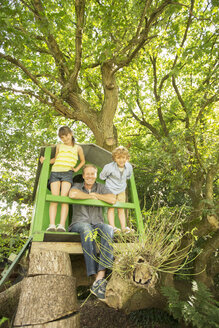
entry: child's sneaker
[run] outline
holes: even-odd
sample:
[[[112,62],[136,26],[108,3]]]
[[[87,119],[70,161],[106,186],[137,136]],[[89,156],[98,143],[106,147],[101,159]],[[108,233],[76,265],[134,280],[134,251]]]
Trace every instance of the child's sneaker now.
[[[56,228],[55,224],[50,224],[46,231],[53,232],[57,231],[56,230]]]
[[[113,227],[113,232],[116,233],[120,233],[121,231],[122,230],[116,227]]]
[[[126,227],[121,231],[126,234],[133,233],[135,232],[134,229],[130,229],[129,227]]]
[[[58,224],[56,230],[58,232],[66,232],[66,231],[65,227],[60,224]]]
[[[101,279],[100,279],[94,282],[91,288],[90,289],[91,293],[95,295],[96,297],[102,301],[106,300],[105,299],[105,294],[107,282],[107,280],[103,278]]]

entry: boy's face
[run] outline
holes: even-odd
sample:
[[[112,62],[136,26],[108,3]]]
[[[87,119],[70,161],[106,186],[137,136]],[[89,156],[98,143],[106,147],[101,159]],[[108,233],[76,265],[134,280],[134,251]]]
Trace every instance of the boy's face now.
[[[114,162],[115,161],[117,163],[118,167],[123,168],[124,168],[125,164],[127,161],[127,156],[125,155],[119,155],[115,156]]]

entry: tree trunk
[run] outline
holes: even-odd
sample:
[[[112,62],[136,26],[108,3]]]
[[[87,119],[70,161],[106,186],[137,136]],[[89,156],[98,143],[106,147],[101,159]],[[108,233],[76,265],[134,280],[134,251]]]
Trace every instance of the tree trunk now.
[[[22,282],[21,294],[20,297],[17,311],[13,325],[13,327],[49,327],[56,328],[78,327],[80,326],[76,291],[76,279],[72,275],[72,271],[70,259],[68,254],[60,251],[52,251],[40,250],[30,253],[30,261],[28,275]]]
[[[22,282],[18,282],[18,283],[12,286],[4,291],[0,293],[0,318],[3,317],[11,318],[14,314],[17,308],[20,295],[21,291],[21,286]]]

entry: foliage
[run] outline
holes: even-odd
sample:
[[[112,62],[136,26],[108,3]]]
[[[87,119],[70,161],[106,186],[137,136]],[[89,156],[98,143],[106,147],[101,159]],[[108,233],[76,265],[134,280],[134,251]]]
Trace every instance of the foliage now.
[[[154,276],[154,284],[156,281],[157,272],[162,272],[175,273],[187,264],[187,258],[190,252],[191,244],[185,247],[182,247],[180,242],[186,234],[183,230],[182,225],[183,222],[181,213],[182,209],[172,209],[163,207],[155,210],[153,208],[145,213],[143,213],[144,217],[144,232],[139,236],[133,236],[132,243],[130,244],[125,244],[125,248],[114,246],[114,257],[117,259],[114,264],[113,270],[123,277],[128,277],[135,267],[137,263],[136,262],[140,257],[146,260],[145,265],[146,267],[148,265]],[[118,237],[120,242],[126,243],[126,237],[121,235],[121,237]]]
[[[189,296],[188,300],[180,300],[179,292],[172,287],[162,287],[162,292],[168,299],[168,307],[174,318],[179,319],[177,320],[183,319],[187,323],[192,323],[193,327],[202,328],[208,327],[217,328],[219,327],[219,312],[218,303],[213,297],[209,290],[208,290],[204,284],[193,281],[192,286],[192,295]]]
[[[171,316],[166,312],[162,310],[152,308],[150,309],[140,310],[132,312],[129,314],[129,318],[139,327],[156,328],[165,328],[163,327],[170,328],[178,328],[179,326],[178,322]]]
[[[29,234],[29,226],[28,222],[25,217],[20,216],[18,217],[15,215],[11,215],[9,218],[6,214],[1,217],[0,226],[0,232],[1,230],[0,239],[0,262],[4,262],[10,255],[12,253],[18,254],[21,249],[26,241]]]
[[[0,328],[3,324],[4,326],[5,328],[5,324],[8,320],[9,321],[9,319],[4,317],[2,318],[0,318]],[[9,322],[7,323],[9,324]]]
[[[147,194],[146,202],[152,203],[150,197],[158,192],[171,205],[185,203],[193,208],[196,216],[202,215],[202,209],[214,209],[218,199],[217,182],[219,162],[218,149],[218,115],[217,106],[218,98],[216,78],[218,64],[216,43],[218,35],[216,25],[218,17],[217,7],[215,3],[200,1],[188,1],[180,8],[168,8],[169,20],[165,22],[166,29],[161,29],[159,35],[147,51],[141,51],[139,57],[133,60],[129,67],[122,70],[119,82],[121,93],[120,108],[118,118],[122,118],[116,125],[122,129],[123,133],[119,142],[129,145],[133,160],[137,165],[137,171],[140,177],[138,185],[141,193]],[[124,119],[128,128],[124,130]],[[146,192],[143,183],[144,179],[146,183]]]

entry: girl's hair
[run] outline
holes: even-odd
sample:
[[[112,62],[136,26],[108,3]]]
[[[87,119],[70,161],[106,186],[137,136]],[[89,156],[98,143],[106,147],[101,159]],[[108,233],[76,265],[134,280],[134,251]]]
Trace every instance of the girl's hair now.
[[[67,126],[63,126],[59,128],[58,133],[58,135],[61,139],[61,136],[69,134],[69,133],[72,134],[72,143],[73,147],[75,145],[75,141],[72,130]]]
[[[127,157],[127,160],[129,160],[130,156],[128,151],[125,147],[121,146],[120,146],[116,148],[112,151],[112,157],[114,161],[115,159],[115,157],[122,155],[123,157],[123,155]]]

